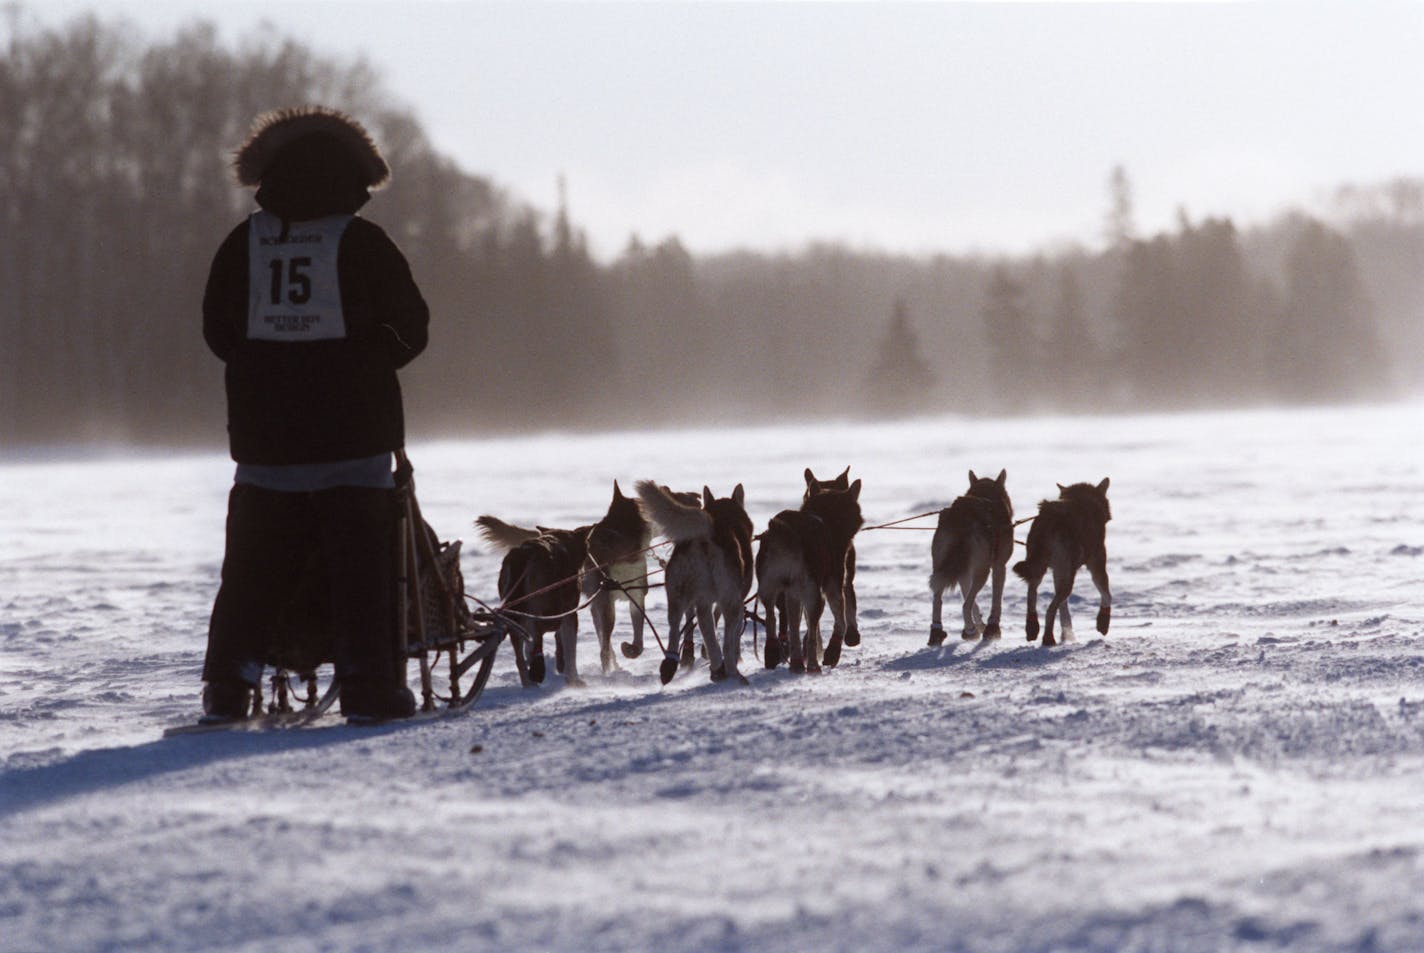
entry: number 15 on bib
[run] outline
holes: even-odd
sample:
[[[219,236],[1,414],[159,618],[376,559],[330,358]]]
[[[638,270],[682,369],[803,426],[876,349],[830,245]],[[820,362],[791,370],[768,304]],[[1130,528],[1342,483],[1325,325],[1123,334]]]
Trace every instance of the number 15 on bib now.
[[[284,233],[280,218],[261,210],[249,219],[249,309],[247,333],[248,339],[285,342],[305,342],[346,338],[346,331],[339,286],[337,258],[341,237],[351,215],[332,216],[308,222],[291,223]]]

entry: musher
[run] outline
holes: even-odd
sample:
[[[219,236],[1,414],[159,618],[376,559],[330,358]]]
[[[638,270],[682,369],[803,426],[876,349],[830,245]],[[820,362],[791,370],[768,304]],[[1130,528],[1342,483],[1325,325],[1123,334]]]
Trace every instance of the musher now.
[[[204,337],[212,352],[224,362],[231,455],[238,465],[229,499],[221,583],[211,617],[203,675],[205,720],[239,719],[248,716],[278,619],[310,564],[321,565],[343,715],[379,719],[408,717],[415,707],[396,633],[394,452],[405,444],[403,407],[397,372],[426,347],[429,310],[399,249],[381,228],[355,214],[390,177],[389,167],[365,129],[347,115],[321,107],[302,107],[261,115],[233,161],[238,184],[256,188],[257,210],[231,232],[215,254],[203,299]]]

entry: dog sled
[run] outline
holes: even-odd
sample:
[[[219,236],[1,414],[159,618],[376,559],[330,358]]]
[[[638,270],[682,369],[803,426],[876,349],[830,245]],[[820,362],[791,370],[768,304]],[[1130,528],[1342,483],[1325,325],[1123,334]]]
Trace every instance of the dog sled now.
[[[420,674],[422,711],[435,711],[439,699],[450,709],[465,709],[475,704],[488,683],[500,645],[507,636],[520,657],[524,632],[505,617],[487,608],[471,609],[467,603],[459,560],[461,541],[441,542],[432,527],[423,519],[415,493],[413,469],[403,449],[397,456],[397,492],[400,498],[397,538],[397,597],[398,637],[407,660],[416,660]],[[434,688],[437,666],[443,658],[448,695],[438,696]]]
[[[415,662],[420,676],[419,716],[472,708],[486,688],[503,642],[509,638],[522,670],[524,628],[495,610],[468,605],[459,561],[461,540],[443,542],[423,516],[415,493],[414,470],[404,451],[399,451],[395,478],[397,514],[393,558],[397,639],[406,663]],[[234,722],[202,723],[169,729],[166,736],[219,728],[254,729],[296,727],[315,722],[332,709],[341,694],[338,677],[321,675],[334,659],[335,640],[325,606],[326,590],[320,559],[314,554],[306,567],[297,594],[283,612],[264,659],[264,667],[271,673],[253,697],[251,717]]]

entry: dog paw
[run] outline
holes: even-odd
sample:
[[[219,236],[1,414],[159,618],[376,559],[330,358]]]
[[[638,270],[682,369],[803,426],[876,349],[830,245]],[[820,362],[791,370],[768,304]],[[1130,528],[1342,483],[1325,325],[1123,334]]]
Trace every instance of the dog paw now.
[[[1025,629],[1027,641],[1033,641],[1037,639],[1040,631],[1040,626],[1038,620],[1035,618],[1027,620]]]
[[[945,640],[946,636],[945,630],[940,626],[932,625],[930,630],[928,646],[933,647],[942,645]]]
[[[790,671],[799,674],[806,672],[806,661],[802,658],[792,658],[788,666]]]
[[[844,644],[849,647],[855,647],[859,645],[861,641],[861,635],[857,627],[852,626],[845,631],[844,640]]]
[[[769,670],[777,668],[782,659],[783,655],[779,639],[774,636],[767,640],[764,656],[764,667]]]
[[[1002,634],[1000,625],[996,623],[990,623],[985,628],[981,637],[986,640],[992,640],[1001,638]]]
[[[545,657],[541,654],[530,657],[528,668],[530,681],[535,684],[542,684],[545,678],[546,672],[546,666]]]
[[[970,641],[977,640],[980,636],[977,628],[965,628],[961,634],[961,639],[964,641]]]
[[[677,673],[679,666],[678,657],[670,655],[662,661],[660,668],[660,675],[661,683],[665,685],[671,682],[673,678]]]
[[[1042,643],[1043,647],[1051,647],[1058,644],[1052,633],[1045,633]]]
[[[841,655],[841,645],[833,639],[830,644],[827,646],[822,658],[823,664],[827,667],[834,667],[839,663]]]
[[[1111,611],[1110,607],[1102,607],[1097,614],[1096,625],[1097,631],[1101,634],[1106,635],[1109,630]]]
[[[712,682],[720,682],[726,679],[728,676],[724,665],[713,667],[710,671],[710,678]]]
[[[620,647],[625,658],[632,659],[640,658],[643,650],[642,646],[624,641]]]

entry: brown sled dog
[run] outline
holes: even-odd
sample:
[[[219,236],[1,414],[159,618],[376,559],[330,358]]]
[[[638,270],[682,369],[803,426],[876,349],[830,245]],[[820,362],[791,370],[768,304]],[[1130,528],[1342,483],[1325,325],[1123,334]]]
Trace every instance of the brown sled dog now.
[[[929,582],[932,594],[932,620],[928,645],[941,645],[946,637],[942,622],[942,598],[946,588],[959,587],[963,600],[963,639],[995,639],[1001,636],[1001,606],[1008,561],[1013,549],[1012,505],[1005,488],[1006,471],[1002,470],[996,479],[980,478],[970,470],[968,491],[939,513],[939,520],[932,542],[932,572]],[[987,622],[982,618],[977,603],[978,594],[992,573],[991,611]]]
[[[1065,487],[1059,484],[1059,499],[1042,501],[1027,538],[1027,558],[1013,566],[1015,573],[1028,583],[1028,604],[1026,622],[1027,641],[1034,641],[1038,637],[1037,589],[1046,571],[1052,569],[1055,593],[1048,606],[1043,645],[1056,645],[1054,634],[1055,615],[1061,616],[1062,641],[1073,641],[1073,635],[1068,600],[1078,568],[1086,565],[1101,598],[1096,621],[1097,630],[1105,636],[1109,628],[1112,600],[1106,567],[1105,528],[1112,515],[1106,494],[1110,479],[1104,478],[1098,485],[1080,483]]]
[[[759,597],[765,610],[768,636],[764,662],[767,669],[776,668],[785,656],[792,671],[819,671],[822,664],[833,668],[839,661],[843,643],[850,644],[855,605],[851,584],[854,572],[853,537],[863,523],[859,502],[861,480],[848,483],[848,470],[835,481],[816,481],[811,471],[806,469],[807,491],[801,509],[778,512],[761,535],[756,564]],[[828,604],[833,618],[832,636],[821,652],[820,618]],[[804,640],[801,635],[801,616],[804,611],[806,622]],[[782,614],[780,627],[777,618],[778,608]]]
[[[498,582],[501,607],[529,636],[528,659],[522,659],[521,674],[526,667],[530,683],[541,683],[546,675],[542,640],[546,633],[556,632],[556,654],[562,661],[562,671],[567,685],[583,685],[578,673],[576,656],[578,627],[579,577],[588,555],[587,540],[591,527],[568,530],[540,528],[532,530],[507,524],[491,516],[483,515],[475,522],[484,538],[493,546],[506,551]]]
[[[630,611],[634,641],[622,643],[622,653],[629,658],[637,658],[643,650],[644,606],[648,583],[647,557],[651,538],[651,528],[634,498],[624,496],[615,480],[612,499],[606,514],[588,533],[587,559],[582,579],[583,596],[590,598],[589,611],[599,640],[601,669],[605,675],[618,668],[612,649],[611,641],[617,601],[625,599],[631,603]]]
[[[675,545],[667,563],[665,575],[669,625],[668,653],[659,670],[664,685],[672,679],[679,666],[679,637],[683,620],[695,613],[711,666],[711,679],[716,682],[731,677],[746,681],[738,670],[741,634],[744,623],[744,603],[752,582],[751,551],[752,524],[744,509],[744,489],[739,483],[728,498],[715,499],[709,488],[704,488],[701,507],[679,501],[673,493],[647,479],[635,485],[646,514]],[[720,612],[725,638],[719,643],[713,612]]]

